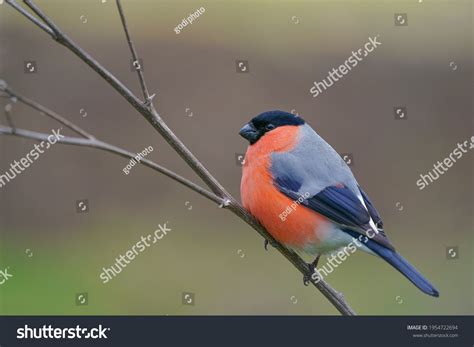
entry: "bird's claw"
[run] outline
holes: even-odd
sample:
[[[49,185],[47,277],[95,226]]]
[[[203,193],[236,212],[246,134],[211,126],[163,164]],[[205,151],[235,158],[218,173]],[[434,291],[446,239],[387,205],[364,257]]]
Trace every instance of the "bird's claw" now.
[[[276,247],[276,244],[273,242],[271,242],[266,239],[264,241],[264,247],[266,251],[268,251],[268,247],[269,243],[272,247]]]
[[[309,274],[307,273],[304,274],[303,279],[303,284],[306,286],[308,286],[311,281],[313,275],[315,271],[315,269],[312,264],[307,264],[309,270]]]
[[[311,263],[309,263],[307,264],[309,275],[306,272],[303,277],[303,284],[307,287],[313,278],[313,274],[315,274],[316,270],[320,257],[320,255],[318,255],[315,260]]]

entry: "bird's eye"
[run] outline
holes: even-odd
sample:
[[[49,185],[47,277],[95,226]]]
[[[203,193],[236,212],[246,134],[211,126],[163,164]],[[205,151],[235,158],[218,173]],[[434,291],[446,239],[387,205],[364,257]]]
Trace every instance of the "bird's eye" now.
[[[265,127],[266,130],[269,131],[275,128],[276,127],[272,124],[267,124]]]

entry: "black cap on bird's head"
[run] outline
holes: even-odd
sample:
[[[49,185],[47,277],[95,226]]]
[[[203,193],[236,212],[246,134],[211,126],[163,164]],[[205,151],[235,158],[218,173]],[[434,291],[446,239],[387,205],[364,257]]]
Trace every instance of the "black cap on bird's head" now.
[[[287,112],[277,110],[275,111],[270,111],[262,113],[254,118],[249,122],[242,127],[239,133],[240,135],[249,141],[251,145],[255,143],[266,133],[281,126],[297,126],[305,124],[304,120],[298,116]]]

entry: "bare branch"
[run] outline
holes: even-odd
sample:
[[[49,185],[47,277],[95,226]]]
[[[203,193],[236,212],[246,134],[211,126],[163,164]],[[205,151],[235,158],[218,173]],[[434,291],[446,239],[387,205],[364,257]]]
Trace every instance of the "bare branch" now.
[[[30,0],[24,0],[27,5],[50,27],[53,33],[48,32],[56,41],[68,48],[95,71],[118,92],[151,124],[190,167],[223,202],[219,205],[227,207],[235,214],[255,229],[261,235],[272,244],[306,277],[310,277],[311,275],[306,263],[295,253],[284,246],[277,242],[269,232],[261,226],[259,222],[243,208],[239,202],[229,194],[226,190],[219,182],[170,129],[163,120],[155,109],[152,103],[147,104],[142,102],[110,72],[85,51],[76,44],[65,34]],[[311,281],[316,288],[332,303],[339,312],[345,315],[354,315],[355,313],[345,301],[341,294],[328,285],[324,280],[317,283]],[[24,15],[23,11],[14,6],[13,7]],[[25,16],[31,20],[31,17]]]
[[[182,177],[170,170],[150,160],[143,158],[141,158],[138,163],[148,167],[180,183],[196,192],[214,202],[218,204],[224,204],[223,200],[211,192]],[[136,154],[121,148],[93,138],[81,138],[65,136],[57,141],[57,143],[78,146],[94,148],[110,152],[128,159],[134,159]],[[50,134],[41,133],[22,129],[0,126],[0,134],[21,137],[39,141],[48,141],[48,137]]]
[[[22,95],[10,88],[4,80],[0,80],[0,91],[6,93],[8,97],[15,98],[19,101],[39,111],[43,114],[53,119],[86,138],[88,141],[79,138],[69,137],[65,137],[57,142],[59,143],[96,148],[108,151],[130,159],[134,158],[136,154],[105,142],[98,140],[93,136],[77,125],[71,122],[62,116],[47,108],[41,104]],[[225,201],[214,194],[186,179],[178,175],[170,170],[151,161],[146,159],[140,159],[140,164],[147,166],[171,178],[204,196],[214,202],[222,205]],[[13,125],[10,115],[10,110],[5,109],[7,118],[10,128],[4,127],[0,127],[0,133],[6,135],[13,135],[43,141],[47,141],[48,134],[39,133],[21,129],[16,129]]]
[[[53,31],[52,38],[69,49],[94,70],[130,103],[138,112],[144,116],[147,120],[163,137],[208,186],[214,193],[220,196],[229,196],[229,194],[224,188],[197,159],[188,148],[184,145],[164,122],[152,105],[148,106],[140,101],[127,87],[90,55],[76,44],[64,33],[30,0],[24,0],[27,5],[34,10],[36,14],[46,22]]]
[[[135,48],[129,32],[125,17],[120,0],[116,0],[117,7],[120,15],[121,20],[129,47],[131,52],[133,61],[135,62],[139,62],[139,58],[137,52]],[[143,72],[140,64],[136,69],[146,104],[151,104],[152,100],[155,95],[154,93],[151,97],[147,88]]]

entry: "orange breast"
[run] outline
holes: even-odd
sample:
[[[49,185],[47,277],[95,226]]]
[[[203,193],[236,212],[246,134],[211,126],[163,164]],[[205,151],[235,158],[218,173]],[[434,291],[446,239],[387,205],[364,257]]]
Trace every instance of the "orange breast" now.
[[[281,193],[274,185],[270,170],[271,164],[271,152],[290,151],[295,145],[298,137],[299,127],[291,126],[282,126],[266,134],[256,143],[248,148],[246,155],[241,184],[241,195],[243,206],[262,223],[269,232],[279,241],[288,246],[302,249],[307,243],[319,243],[317,232],[318,226],[325,222],[324,217],[299,204]]]

